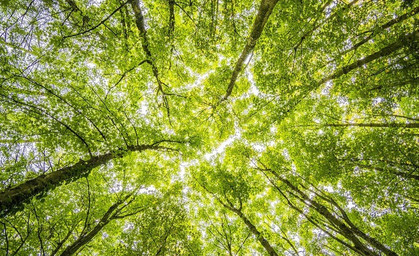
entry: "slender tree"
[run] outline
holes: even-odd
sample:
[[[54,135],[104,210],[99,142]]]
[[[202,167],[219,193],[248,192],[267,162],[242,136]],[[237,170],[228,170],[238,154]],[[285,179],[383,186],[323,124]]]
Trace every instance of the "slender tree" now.
[[[417,19],[419,8],[418,1],[303,0],[186,0],[30,1],[0,1],[0,255],[219,255],[241,256],[258,254],[275,255],[419,255],[417,243],[418,134],[419,56]]]

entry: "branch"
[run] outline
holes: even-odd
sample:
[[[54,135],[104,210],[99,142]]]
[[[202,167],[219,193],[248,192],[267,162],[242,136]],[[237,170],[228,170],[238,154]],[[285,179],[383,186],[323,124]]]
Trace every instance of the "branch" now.
[[[122,8],[128,3],[133,0],[129,0],[125,2],[116,9],[108,16],[103,20],[96,25],[89,29],[78,33],[65,36],[62,38],[64,39],[81,35],[89,32],[94,30],[99,27],[99,26],[103,24],[109,19],[117,12]]]

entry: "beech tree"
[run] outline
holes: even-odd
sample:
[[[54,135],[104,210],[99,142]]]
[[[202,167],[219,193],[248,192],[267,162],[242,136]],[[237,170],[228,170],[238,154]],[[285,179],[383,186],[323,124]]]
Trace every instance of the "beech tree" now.
[[[417,1],[329,0],[314,1],[172,0],[34,0],[30,1],[8,0],[0,4],[0,255],[362,255],[419,255],[418,205],[419,53],[417,19],[419,8]]]

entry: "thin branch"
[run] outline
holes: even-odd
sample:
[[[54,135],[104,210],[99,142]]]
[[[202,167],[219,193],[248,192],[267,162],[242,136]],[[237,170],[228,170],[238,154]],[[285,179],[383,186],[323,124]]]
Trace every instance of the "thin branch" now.
[[[129,0],[125,2],[116,9],[109,15],[104,19],[96,25],[91,28],[81,32],[65,36],[62,38],[64,39],[81,35],[88,33],[94,30],[103,24],[109,19],[117,12],[122,8],[128,3],[132,1],[133,0]]]

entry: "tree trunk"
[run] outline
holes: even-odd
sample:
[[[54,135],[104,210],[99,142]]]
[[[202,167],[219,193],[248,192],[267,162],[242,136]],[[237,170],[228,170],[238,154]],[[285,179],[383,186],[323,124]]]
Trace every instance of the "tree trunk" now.
[[[401,177],[406,178],[414,179],[419,181],[419,176],[412,173],[414,170],[410,172],[404,172],[387,169],[382,168],[380,167],[376,167],[371,165],[359,164],[353,163],[356,165],[363,168],[372,169],[382,172],[387,172]]]
[[[374,127],[393,128],[406,128],[410,129],[419,128],[419,123],[417,122],[413,123],[338,123],[326,124],[323,126],[336,127]]]
[[[155,61],[149,48],[149,43],[147,35],[147,31],[145,27],[144,18],[144,17],[140,8],[140,1],[138,0],[132,0],[131,5],[135,15],[135,22],[140,34],[143,51],[144,51],[151,64],[153,73],[157,81],[158,85],[158,90],[164,94],[163,87],[163,85],[160,78],[158,69],[156,65],[155,66]]]
[[[86,161],[82,160],[71,166],[65,167],[47,174],[44,174],[4,191],[0,192],[0,217],[3,217],[9,214],[23,209],[24,203],[30,201],[34,196],[43,194],[65,182],[71,182],[76,180],[85,175],[88,175],[92,169],[108,162],[113,159],[121,158],[128,152],[140,152],[148,149],[153,150],[163,149],[165,148],[157,145],[163,141],[148,145],[129,146],[124,152],[113,152],[93,157]]]
[[[124,201],[120,201],[111,206],[98,223],[91,231],[84,235],[82,235],[74,242],[70,245],[66,247],[66,249],[59,255],[63,256],[67,256],[72,255],[77,252],[80,248],[90,242],[108,223],[112,220],[113,214],[117,209],[119,205],[121,205]]]
[[[250,221],[240,210],[233,208],[228,208],[231,210],[239,216],[247,226],[250,230],[256,237],[257,239],[260,243],[265,249],[270,256],[278,256],[278,255],[271,245]]]
[[[174,40],[173,39],[172,37],[174,32],[175,26],[175,15],[174,10],[175,0],[169,0],[169,23],[168,36],[170,40]]]
[[[241,202],[240,204],[240,208],[235,208],[233,204],[227,200],[228,201],[230,205],[227,204],[223,202],[220,198],[210,191],[202,184],[198,182],[208,193],[212,194],[215,199],[222,205],[227,209],[233,212],[239,216],[250,230],[252,234],[256,236],[257,239],[260,243],[265,249],[270,256],[279,256],[270,244],[257,229],[246,216],[242,213],[241,208]]]
[[[292,190],[301,196],[301,198],[305,204],[316,211],[324,217],[335,227],[339,230],[341,234],[353,243],[355,248],[361,253],[365,255],[377,256],[378,254],[373,251],[366,246],[358,237],[362,238],[371,246],[379,250],[388,256],[397,256],[397,254],[373,238],[370,237],[361,231],[348,219],[347,223],[346,223],[339,219],[323,205],[316,201],[312,199],[297,187],[292,184],[288,179],[282,178],[279,174],[272,170],[269,170],[277,179],[281,181],[285,184]],[[340,210],[343,211],[343,209],[339,207]]]
[[[327,82],[346,74],[355,69],[371,62],[377,59],[387,56],[411,43],[416,41],[419,37],[419,31],[415,31],[415,32],[399,37],[397,41],[383,48],[379,51],[367,56],[366,57],[355,62],[349,65],[343,67],[339,69],[334,73],[324,78],[317,83],[317,87]]]
[[[278,178],[290,188],[295,192],[299,194],[306,202],[309,202],[309,206],[327,219],[330,223],[341,231],[341,234],[353,243],[355,248],[365,256],[379,256],[365,245],[359,239],[351,230],[347,225],[335,217],[326,207],[311,199],[299,189],[286,179],[283,178],[276,174],[276,172],[271,172]]]
[[[235,65],[225,96],[220,100],[222,101],[226,100],[231,94],[238,76],[242,69],[245,61],[255,46],[257,41],[261,35],[264,27],[276,4],[277,4],[278,0],[262,0],[257,14],[250,34],[247,39],[247,43]]]

